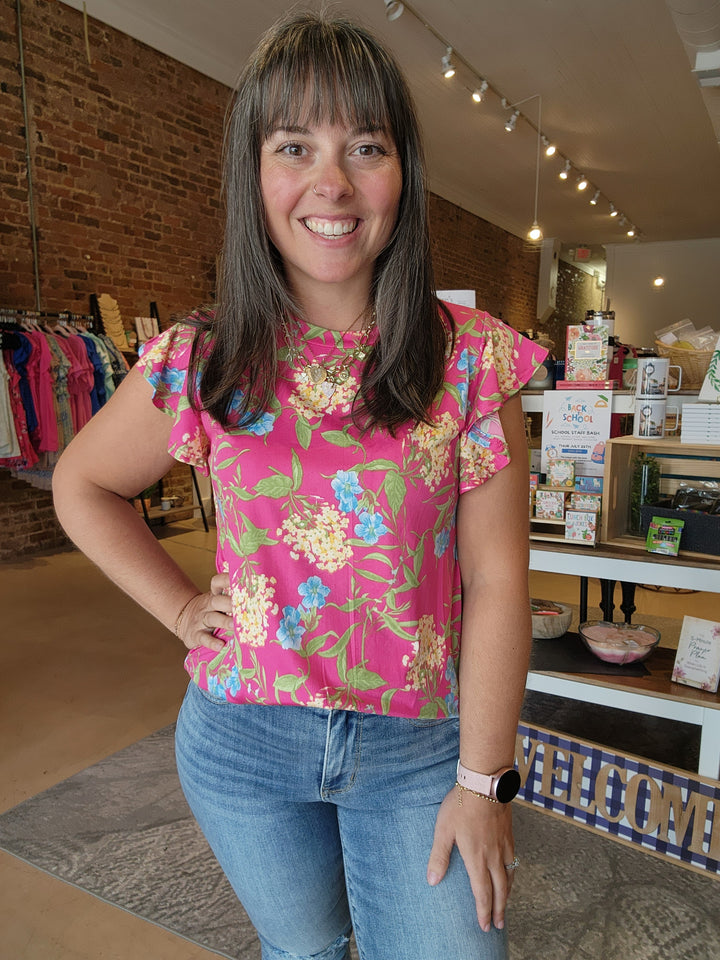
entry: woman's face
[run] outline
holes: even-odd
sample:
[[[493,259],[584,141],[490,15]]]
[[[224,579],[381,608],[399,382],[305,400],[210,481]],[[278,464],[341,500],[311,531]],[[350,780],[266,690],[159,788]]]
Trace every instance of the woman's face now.
[[[359,130],[325,122],[272,131],[261,148],[260,177],[268,235],[281,256],[291,290],[302,302],[314,296],[328,294],[327,285],[332,285],[339,296],[367,300],[371,286],[374,263],[392,235],[397,218],[402,185],[401,163],[393,139],[385,132]]]

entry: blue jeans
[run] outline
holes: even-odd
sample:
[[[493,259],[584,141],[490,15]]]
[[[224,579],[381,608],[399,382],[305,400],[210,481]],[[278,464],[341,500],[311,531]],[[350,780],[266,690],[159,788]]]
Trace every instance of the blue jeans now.
[[[447,875],[437,887],[430,887],[425,878],[438,806],[454,782],[459,745],[458,720],[420,721],[304,707],[239,705],[218,700],[191,683],[179,714],[176,738],[176,756],[182,787],[196,819],[261,938],[263,960],[347,960],[348,938],[352,928],[361,960],[507,960],[505,931],[482,932],[477,921],[474,899],[462,860],[455,849]]]

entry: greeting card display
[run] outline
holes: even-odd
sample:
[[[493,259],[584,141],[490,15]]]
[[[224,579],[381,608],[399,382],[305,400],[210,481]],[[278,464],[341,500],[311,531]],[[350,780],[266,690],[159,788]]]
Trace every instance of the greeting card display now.
[[[597,535],[597,527],[598,513],[594,510],[585,510],[567,509],[565,517],[565,540],[574,541],[586,544],[595,544]]]
[[[565,492],[560,490],[537,489],[535,496],[535,516],[539,519],[552,519],[563,520],[565,512]]]
[[[720,677],[720,623],[687,616],[684,616],[672,677],[673,681],[715,693],[718,689]]]

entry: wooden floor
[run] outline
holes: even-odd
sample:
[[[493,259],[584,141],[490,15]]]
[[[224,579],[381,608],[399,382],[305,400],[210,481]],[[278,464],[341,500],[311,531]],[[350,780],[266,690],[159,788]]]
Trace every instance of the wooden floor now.
[[[0,810],[14,805],[174,720],[186,685],[180,642],[123,596],[78,553],[69,553],[0,565],[0,608],[4,612],[0,657]],[[213,955],[0,853],[0,960],[209,960]],[[200,522],[168,525],[164,545],[202,588],[214,571],[215,532],[205,533]],[[720,620],[720,598],[714,595],[657,593],[638,589],[636,599],[638,612],[682,619],[684,614]],[[531,573],[531,595],[577,604],[578,584],[574,577]],[[589,611],[599,603],[599,584],[590,580]]]

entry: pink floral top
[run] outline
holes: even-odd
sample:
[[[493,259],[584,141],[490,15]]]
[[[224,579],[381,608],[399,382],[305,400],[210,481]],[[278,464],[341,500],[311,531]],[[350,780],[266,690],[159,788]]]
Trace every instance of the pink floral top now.
[[[394,438],[380,428],[363,437],[348,417],[360,374],[357,363],[349,368],[350,378],[338,386],[311,383],[302,361],[288,362],[287,348],[280,348],[280,367],[273,405],[254,424],[224,430],[210,415],[192,410],[186,392],[187,367],[194,330],[180,323],[146,344],[139,364],[154,390],[154,404],[174,418],[168,449],[174,457],[211,476],[217,516],[217,569],[229,573],[235,629],[221,654],[200,646],[188,654],[185,667],[198,685],[231,702],[304,705],[421,718],[458,714],[456,665],[459,652],[461,589],[455,546],[455,520],[458,495],[482,483],[510,462],[497,410],[531,378],[545,352],[487,313],[451,305],[457,327],[455,348],[447,358],[446,380],[433,405],[433,425],[404,426]],[[331,359],[356,346],[355,336],[300,323],[306,361]]]

